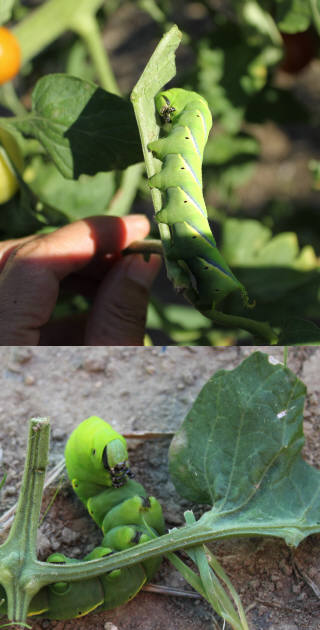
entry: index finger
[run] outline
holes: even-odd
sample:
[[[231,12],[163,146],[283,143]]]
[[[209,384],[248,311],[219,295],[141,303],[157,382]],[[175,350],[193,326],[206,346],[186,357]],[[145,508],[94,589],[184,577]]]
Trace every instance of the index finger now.
[[[50,268],[60,280],[68,274],[79,270],[89,263],[96,254],[115,254],[128,246],[132,241],[143,239],[149,232],[150,226],[148,221],[144,215],[130,215],[125,217],[101,216],[92,217],[69,224],[49,234],[8,241],[1,244],[0,259],[0,269],[5,265],[11,253],[11,262],[22,258],[41,262]]]
[[[116,217],[93,217],[73,223],[45,236],[38,236],[21,244],[11,252],[0,275],[0,345],[35,345],[39,342],[40,328],[48,322],[58,297],[60,281],[68,275],[84,268],[97,254],[115,254],[119,252],[134,240],[143,238],[149,233],[149,223],[143,215],[132,215],[124,218]]]

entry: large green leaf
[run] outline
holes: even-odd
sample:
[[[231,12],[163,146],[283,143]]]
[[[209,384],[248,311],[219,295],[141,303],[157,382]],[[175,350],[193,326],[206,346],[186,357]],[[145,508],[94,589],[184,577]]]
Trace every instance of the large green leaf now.
[[[281,535],[289,542],[296,544],[309,533],[320,530],[320,473],[301,459],[301,450],[304,442],[303,433],[303,408],[306,391],[305,385],[287,368],[270,356],[258,352],[253,354],[232,371],[219,370],[203,388],[171,444],[169,453],[170,473],[178,492],[191,501],[213,504],[213,509],[203,515],[199,522],[218,531],[227,530],[234,535],[245,532]]]
[[[48,152],[63,175],[68,178],[78,178],[81,174],[94,175],[98,172],[124,168],[143,159],[138,131],[131,103],[114,94],[107,92],[93,84],[78,78],[60,74],[52,74],[44,77],[38,81],[32,96],[32,112],[23,119],[14,119],[15,126],[25,135],[37,138]]]
[[[255,220],[249,220],[227,219],[223,225],[222,252],[228,262],[235,270],[236,274],[246,287],[251,298],[257,302],[254,312],[257,319],[263,318],[278,324],[292,316],[301,317],[317,317],[320,310],[319,292],[318,292],[320,268],[319,262],[312,247],[307,245],[300,250],[297,235],[293,232],[283,232],[273,237],[270,229]]]

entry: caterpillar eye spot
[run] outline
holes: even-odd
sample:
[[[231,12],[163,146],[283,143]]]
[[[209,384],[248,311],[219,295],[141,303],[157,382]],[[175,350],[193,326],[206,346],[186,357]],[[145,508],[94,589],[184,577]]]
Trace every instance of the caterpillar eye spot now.
[[[188,203],[188,200],[184,200],[184,203]]]
[[[196,239],[198,237],[196,236],[192,236],[192,239]]]

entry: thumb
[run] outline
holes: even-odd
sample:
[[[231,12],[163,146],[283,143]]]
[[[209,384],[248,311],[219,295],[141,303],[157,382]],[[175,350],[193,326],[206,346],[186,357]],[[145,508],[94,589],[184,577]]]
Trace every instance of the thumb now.
[[[141,255],[128,255],[118,262],[105,278],[100,286],[88,321],[85,341],[85,345],[111,345],[132,346],[143,345],[145,329],[146,314],[149,296],[149,291],[161,265],[161,256],[151,255],[147,263]]]

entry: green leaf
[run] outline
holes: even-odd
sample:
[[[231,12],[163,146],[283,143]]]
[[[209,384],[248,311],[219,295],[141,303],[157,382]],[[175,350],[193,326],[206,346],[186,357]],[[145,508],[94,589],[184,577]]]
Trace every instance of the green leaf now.
[[[138,131],[131,103],[118,96],[107,92],[93,84],[78,78],[60,74],[52,74],[44,77],[38,81],[32,96],[32,111],[25,119],[14,119],[15,126],[25,135],[37,138],[49,153],[61,173],[68,178],[78,178],[81,174],[94,175],[99,172],[125,168],[130,165],[143,159]]]
[[[175,60],[175,52],[181,42],[182,34],[176,25],[173,25],[169,31],[163,36],[152,55],[132,92],[131,97],[140,133],[147,174],[149,178],[156,172],[156,165],[158,161],[148,148],[148,144],[159,137],[159,126],[157,122],[154,97],[175,75],[176,71]],[[169,227],[163,224],[158,225],[162,241],[168,277],[175,286],[184,286],[187,276],[175,261],[170,260],[167,256],[171,241]],[[151,193],[153,204],[156,212],[160,210],[162,203],[161,193],[158,189],[152,188]]]
[[[61,174],[55,167],[53,163],[45,163],[37,157],[28,168],[28,182],[30,186],[42,202],[51,206],[62,212],[70,221],[80,219],[87,216],[92,216],[100,214],[106,214],[109,203],[115,191],[114,172],[98,173],[95,176],[81,175],[78,180],[71,180],[64,178]]]
[[[287,368],[270,356],[258,352],[251,355],[232,371],[219,370],[203,388],[171,444],[169,454],[170,474],[179,493],[191,501],[213,504],[213,509],[203,515],[198,523],[226,534],[249,533],[276,535],[295,545],[310,533],[320,531],[320,472],[304,462],[300,456],[304,441],[302,425],[303,421],[303,408],[306,392],[305,385]]]
[[[148,174],[149,177],[155,173],[154,159],[152,152],[148,150],[148,144],[159,137],[159,126],[156,120],[154,97],[173,77],[176,73],[175,60],[175,52],[181,41],[182,35],[177,26],[175,25],[163,36],[147,64],[138,82],[131,93],[131,100],[133,104],[141,138],[142,146]],[[160,198],[160,192],[158,196],[153,190],[152,195]],[[157,210],[161,207],[161,201],[160,204]]]
[[[204,157],[204,164],[223,164],[235,158],[246,156],[255,157],[258,155],[260,148],[258,141],[252,137],[244,135],[232,136],[225,133],[221,133],[217,135],[211,136],[205,148]]]
[[[231,265],[262,266],[277,266],[282,265],[308,271],[318,267],[318,260],[312,247],[306,246],[300,251],[298,240],[296,234],[292,232],[284,232],[272,237],[272,233],[270,229],[255,220],[247,220],[229,219],[225,221],[223,228],[223,241],[222,250],[223,254]]]
[[[279,29],[287,33],[294,33],[304,31],[310,26],[311,18],[311,13],[309,1],[305,0],[277,0],[276,5],[276,19]]]
[[[231,266],[250,264],[268,242],[272,235],[271,230],[263,225],[258,221],[249,219],[241,221],[237,219],[230,218],[225,221],[223,228],[223,237],[221,250],[223,255]]]
[[[266,227],[253,220],[227,219],[223,225],[222,252],[241,282],[245,285],[252,300],[256,300],[256,305],[254,310],[255,320],[268,321],[274,326],[280,326],[284,335],[288,319],[293,317],[318,319],[320,312],[320,303],[319,284],[320,264],[312,246],[305,246],[300,251],[297,237],[295,233],[285,232],[272,237],[271,231]],[[240,302],[231,297],[229,301],[229,307],[231,311],[243,316],[247,316],[247,312]],[[293,337],[293,330],[291,326],[290,344],[299,343],[301,330],[297,329],[297,336]]]

